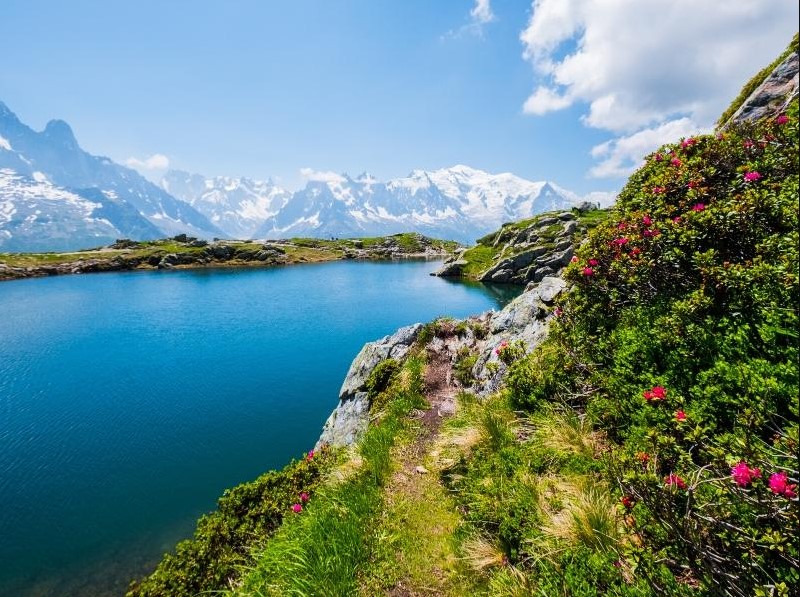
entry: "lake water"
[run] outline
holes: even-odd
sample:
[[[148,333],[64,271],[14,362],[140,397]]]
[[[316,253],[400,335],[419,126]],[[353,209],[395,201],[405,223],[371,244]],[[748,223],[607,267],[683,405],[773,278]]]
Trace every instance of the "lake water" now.
[[[314,445],[325,419],[337,403],[338,391],[350,363],[362,345],[405,325],[445,314],[461,317],[504,305],[514,290],[451,282],[427,275],[438,263],[417,261],[397,263],[346,262],[264,269],[137,272],[46,278],[0,283],[0,596],[121,595],[132,577],[146,573],[175,542],[191,534],[197,516],[212,509],[222,490],[282,465]]]

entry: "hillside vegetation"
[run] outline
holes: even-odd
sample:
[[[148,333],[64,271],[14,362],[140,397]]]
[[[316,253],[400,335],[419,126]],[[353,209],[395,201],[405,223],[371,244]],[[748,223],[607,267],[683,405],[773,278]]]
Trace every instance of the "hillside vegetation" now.
[[[220,511],[202,520],[193,542],[183,544],[129,595],[190,595],[209,590],[238,596],[291,595],[452,595],[787,596],[797,594],[800,565],[798,487],[799,300],[798,243],[798,102],[795,97],[785,112],[756,123],[734,124],[723,133],[682,139],[659,149],[632,175],[611,212],[593,225],[563,273],[572,289],[546,295],[540,286],[519,298],[550,323],[547,339],[529,347],[520,337],[503,337],[520,311],[464,321],[437,320],[421,331],[407,361],[376,367],[368,385],[372,406],[369,429],[351,449],[325,450],[318,464],[290,464],[274,492],[261,480],[247,501],[220,502]],[[474,375],[480,371],[502,374],[503,384],[485,394],[476,390]],[[240,524],[260,517],[261,503],[267,504],[266,522]]]

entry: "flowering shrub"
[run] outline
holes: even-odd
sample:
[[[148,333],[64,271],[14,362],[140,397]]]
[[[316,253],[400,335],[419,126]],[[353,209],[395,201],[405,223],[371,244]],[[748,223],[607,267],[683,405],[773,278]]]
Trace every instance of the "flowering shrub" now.
[[[495,353],[501,361],[507,365],[510,365],[524,356],[526,351],[525,343],[521,340],[518,340],[510,343],[504,340],[495,348]]]
[[[616,443],[610,471],[622,493],[635,546],[622,557],[648,578],[663,578],[665,564],[677,581],[715,594],[746,595],[775,590],[775,595],[799,582],[800,550],[795,532],[798,524],[798,312],[798,109],[796,99],[779,118],[728,129],[724,134],[689,138],[654,152],[621,192],[611,221],[594,229],[565,274],[576,289],[561,301],[552,339],[559,345],[570,374],[547,397],[576,400]]]

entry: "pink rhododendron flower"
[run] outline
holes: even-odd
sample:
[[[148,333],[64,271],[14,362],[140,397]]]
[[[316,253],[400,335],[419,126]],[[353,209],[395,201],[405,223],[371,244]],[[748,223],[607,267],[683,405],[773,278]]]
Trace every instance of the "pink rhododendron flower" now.
[[[698,182],[694,181],[690,181],[687,185],[688,189],[692,189],[696,188],[699,184]]]
[[[658,161],[662,161],[663,159],[663,157],[661,153],[656,153],[654,157],[655,160]]]
[[[596,259],[592,258],[593,259],[589,259],[588,264],[592,267],[596,267],[599,263],[600,262]]]
[[[638,247],[633,247],[630,252],[631,256],[636,257],[640,255],[641,253],[641,249]]]
[[[681,222],[681,218],[680,216],[676,216],[672,218],[673,223],[677,223],[676,224]]]
[[[302,503],[306,503],[309,501],[310,497],[308,493],[306,492],[302,492],[298,495]]]
[[[769,481],[769,487],[772,492],[790,499],[796,497],[796,491],[797,485],[788,483],[788,477],[785,471],[771,474]]]
[[[731,475],[736,484],[742,487],[746,487],[754,480],[761,477],[761,472],[759,468],[750,468],[745,461],[741,461],[731,468]]]
[[[612,244],[614,244],[621,247],[629,242],[629,239],[625,237],[621,237],[612,241]]]
[[[554,311],[554,315],[557,317],[561,317],[563,313],[563,311],[560,307],[556,307]]]
[[[693,211],[698,212],[704,211],[706,207],[703,203],[696,203],[692,208]]]
[[[687,417],[686,413],[682,410],[678,410],[677,412],[676,410],[675,417],[676,421],[681,422],[682,422],[686,421]]]
[[[648,463],[650,459],[650,455],[648,453],[644,452],[641,452],[637,453],[637,458],[641,463],[646,464]]]
[[[643,215],[642,221],[645,226],[650,226],[652,223],[652,219],[649,215],[645,215],[644,217]]]
[[[762,178],[762,176],[759,172],[755,171],[751,171],[744,174],[744,180],[748,182],[753,182],[758,180]]]
[[[643,236],[646,237],[655,237],[661,234],[660,230],[656,229],[651,229],[653,230],[646,230],[643,232]]]
[[[662,386],[654,386],[651,390],[647,390],[643,392],[643,397],[648,401],[655,401],[662,400],[666,398],[666,389]]]
[[[686,490],[687,486],[685,482],[681,477],[674,473],[670,473],[664,480],[665,484],[670,487],[675,486],[682,490]]]
[[[778,125],[782,125],[787,123],[789,119],[785,114],[781,114],[776,118],[774,122]]]
[[[303,506],[299,503],[296,503],[291,506],[292,511],[295,513],[299,513],[303,510]]]
[[[308,452],[306,459],[309,461],[314,457],[315,452],[313,449]]]
[[[625,222],[621,222],[617,225],[617,229],[620,230],[624,230],[627,226]]]
[[[676,167],[680,167],[682,164],[681,160],[677,158],[673,158],[670,163],[674,166]]]
[[[666,190],[666,188],[662,186],[657,186],[653,187],[652,192],[655,194],[663,194]]]
[[[633,500],[630,496],[625,495],[620,500],[623,506],[627,509],[631,509],[634,505]]]
[[[571,263],[577,263],[579,260],[580,259],[576,256],[573,256],[570,260]]]
[[[594,271],[591,267],[584,267],[583,270],[583,275],[588,277],[593,275]]]
[[[500,355],[501,352],[508,347],[508,342],[504,339],[498,346],[495,350],[496,355]]]
[[[752,148],[755,144],[753,140],[748,139],[743,142],[743,147],[746,148]]]
[[[691,137],[689,137],[681,142],[681,147],[685,149],[697,143],[697,140]]]

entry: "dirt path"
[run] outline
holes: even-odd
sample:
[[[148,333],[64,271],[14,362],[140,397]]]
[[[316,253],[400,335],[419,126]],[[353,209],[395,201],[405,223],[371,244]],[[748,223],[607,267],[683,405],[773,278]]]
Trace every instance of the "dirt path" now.
[[[421,423],[421,430],[412,442],[403,448],[401,453],[397,455],[400,465],[385,489],[389,508],[411,504],[424,509],[432,497],[444,491],[435,473],[430,473],[423,465],[429,450],[439,433],[443,420],[455,411],[455,396],[459,388],[453,377],[450,353],[445,349],[438,351],[428,351],[428,360],[424,377],[426,398],[430,406],[427,410],[416,411],[415,418]],[[442,588],[447,582],[446,561],[429,561],[429,576],[425,585],[406,579],[400,581],[387,592],[390,597],[413,597],[439,595],[443,594]],[[453,532],[444,516],[441,520],[428,520],[429,527],[419,534],[432,533],[431,540]]]

